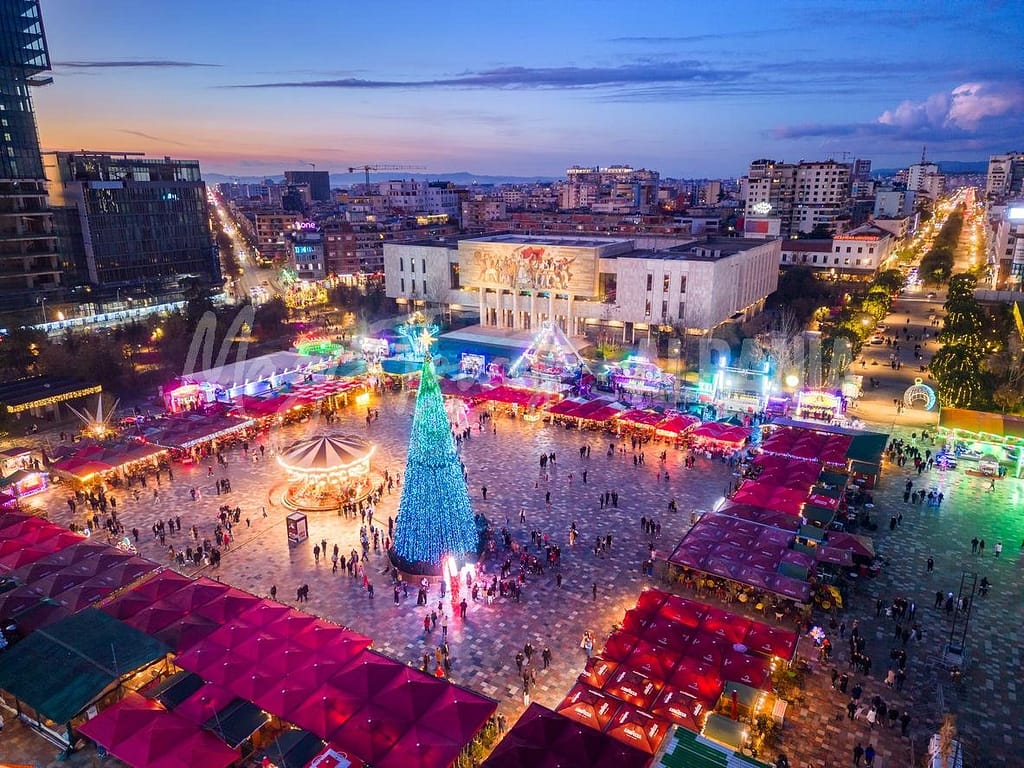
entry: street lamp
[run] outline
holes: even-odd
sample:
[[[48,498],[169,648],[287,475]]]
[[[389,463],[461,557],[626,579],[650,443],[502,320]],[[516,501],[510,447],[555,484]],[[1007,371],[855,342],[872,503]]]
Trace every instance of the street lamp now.
[[[48,322],[45,310],[47,300],[45,296],[40,296],[38,300],[41,306],[42,320],[44,324]]]

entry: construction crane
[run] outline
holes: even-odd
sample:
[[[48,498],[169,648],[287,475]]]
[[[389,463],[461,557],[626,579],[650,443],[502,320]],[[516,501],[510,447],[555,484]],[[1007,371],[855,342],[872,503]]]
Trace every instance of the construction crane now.
[[[347,168],[349,173],[353,173],[359,170],[363,170],[365,175],[365,183],[368,187],[370,183],[369,175],[371,171],[418,171],[427,170],[422,166],[401,165],[385,164],[367,164]]]

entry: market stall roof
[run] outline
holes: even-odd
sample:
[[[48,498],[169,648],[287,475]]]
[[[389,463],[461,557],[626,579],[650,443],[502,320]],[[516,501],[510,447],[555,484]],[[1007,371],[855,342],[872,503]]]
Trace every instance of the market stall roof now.
[[[872,540],[867,537],[846,532],[832,531],[827,534],[826,544],[830,548],[849,551],[852,555],[870,559],[874,558],[875,552]]]
[[[750,437],[750,427],[733,426],[718,422],[706,422],[692,429],[690,433],[693,437],[739,446]]]
[[[95,609],[87,609],[81,612],[33,633],[0,655],[0,689],[27,703],[44,716],[57,723],[67,723],[120,677],[161,658],[169,652],[167,646]]]
[[[367,439],[356,435],[340,435],[334,436],[318,435],[294,443],[281,451],[278,458],[279,463],[291,470],[306,472],[327,472],[347,467],[370,458],[375,450],[375,445]]]
[[[324,748],[325,742],[314,734],[298,728],[291,728],[281,733],[277,738],[257,755],[257,761],[267,759],[279,768],[305,768]]]
[[[695,428],[701,421],[694,415],[672,412],[655,425],[656,432],[665,434],[676,435],[681,435]]]
[[[101,745],[111,754],[134,768],[186,768],[199,765],[210,768],[223,768],[240,759],[240,753],[226,745],[209,732],[167,710],[163,706],[136,693],[130,691],[123,699],[79,727],[79,731]]]
[[[481,768],[645,768],[650,760],[650,755],[617,739],[611,735],[600,732],[533,702],[484,762]]]
[[[735,752],[740,751],[746,742],[747,734],[747,728],[746,724],[716,713],[710,713],[706,719],[702,733],[704,737],[724,745]]]
[[[102,387],[98,384],[48,376],[35,376],[23,378],[0,384],[0,405],[9,413],[15,414],[61,402],[73,400],[102,392]]]
[[[189,374],[182,378],[183,383],[203,384],[226,389],[249,382],[255,382],[276,375],[307,370],[315,366],[329,362],[331,358],[327,355],[306,355],[285,351],[280,351]]]

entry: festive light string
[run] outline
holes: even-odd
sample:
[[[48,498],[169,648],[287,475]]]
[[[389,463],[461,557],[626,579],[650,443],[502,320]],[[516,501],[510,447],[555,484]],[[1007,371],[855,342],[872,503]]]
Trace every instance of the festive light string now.
[[[439,566],[445,556],[457,557],[476,554],[478,536],[462,468],[456,452],[450,424],[433,364],[428,354],[423,364],[410,439],[408,457],[395,529],[394,551],[402,558],[412,563],[421,562]]]

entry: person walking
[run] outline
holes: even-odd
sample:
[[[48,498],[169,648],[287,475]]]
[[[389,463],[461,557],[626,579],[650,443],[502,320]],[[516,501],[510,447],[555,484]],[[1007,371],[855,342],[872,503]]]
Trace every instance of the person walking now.
[[[598,589],[595,581],[592,585],[592,596],[593,602],[597,600]]]
[[[1002,541],[998,541],[994,546],[994,554],[996,558],[1000,557],[1003,547]]]
[[[869,744],[864,751],[865,765],[869,768],[873,768],[876,753],[873,745],[869,743]]]
[[[864,754],[864,749],[859,741],[858,741],[853,749],[854,766],[860,766],[860,762]]]

